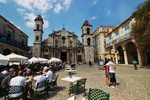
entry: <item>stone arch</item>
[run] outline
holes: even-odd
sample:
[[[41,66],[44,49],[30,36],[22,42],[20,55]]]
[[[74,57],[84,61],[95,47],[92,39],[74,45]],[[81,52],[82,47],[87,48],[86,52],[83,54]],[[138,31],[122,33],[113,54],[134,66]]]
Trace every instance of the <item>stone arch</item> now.
[[[125,64],[124,58],[124,54],[122,46],[118,46],[117,50],[119,54],[119,56],[118,63]]]
[[[16,54],[20,54],[19,53],[17,50],[13,52]]]
[[[40,40],[39,39],[39,36],[36,36],[36,41]]]
[[[138,62],[138,57],[136,45],[132,42],[128,42],[130,43],[127,43],[126,49],[127,53],[128,61],[129,64],[132,64],[132,61],[135,60]]]
[[[87,28],[87,34],[90,34],[90,28]]]
[[[3,50],[3,55],[8,55],[13,52],[12,51],[12,50],[8,48],[7,48]]]

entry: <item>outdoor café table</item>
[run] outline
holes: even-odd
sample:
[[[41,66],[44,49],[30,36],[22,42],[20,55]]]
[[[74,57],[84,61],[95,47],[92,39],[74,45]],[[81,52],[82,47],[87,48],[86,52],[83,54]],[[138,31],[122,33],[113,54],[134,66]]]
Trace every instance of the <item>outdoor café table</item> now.
[[[60,79],[62,80],[70,82],[74,82],[78,80],[82,79],[82,77],[77,77],[75,76],[69,77],[70,76],[63,78]]]

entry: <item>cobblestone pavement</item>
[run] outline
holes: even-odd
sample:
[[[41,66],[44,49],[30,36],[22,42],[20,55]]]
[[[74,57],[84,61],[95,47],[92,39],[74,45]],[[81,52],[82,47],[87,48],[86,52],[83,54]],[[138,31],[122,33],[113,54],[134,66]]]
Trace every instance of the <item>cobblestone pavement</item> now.
[[[125,66],[117,65],[116,74],[117,83],[119,83],[119,86],[116,88],[106,88],[105,85],[105,77],[104,70],[101,69],[97,66],[99,65],[93,65],[90,69],[89,65],[83,64],[85,65],[77,65],[76,68],[77,72],[73,75],[76,76],[86,78],[87,78],[86,85],[87,86],[85,86],[87,90],[86,92],[88,92],[88,89],[91,88],[95,88],[100,89],[108,93],[110,93],[110,100],[150,100],[150,69],[144,68],[139,68],[138,70],[134,70],[133,66]],[[60,71],[56,73],[59,74],[58,81],[58,87],[50,90],[48,95],[39,96],[40,100],[67,100],[69,97],[68,93],[70,92],[68,91],[70,83],[66,81],[60,79],[68,76],[68,73],[63,70],[60,70]],[[34,98],[32,99],[34,100]]]
[[[131,67],[117,65],[116,73],[117,83],[119,83],[119,86],[116,88],[105,88],[105,77],[104,70],[99,69],[98,66],[99,65],[93,65],[91,68],[87,65],[80,65],[76,66],[76,68],[77,71],[75,75],[74,73],[74,76],[84,77],[87,78],[86,85],[87,92],[89,88],[97,88],[102,90],[108,93],[110,93],[110,100],[150,100],[150,69],[142,68],[137,69],[139,70],[134,70],[133,66],[129,66]],[[68,76],[68,73],[63,70],[60,71],[56,73],[59,74],[58,83],[58,88],[56,94],[49,95],[49,96],[48,100],[67,100],[67,98],[69,98],[68,92],[69,84],[70,86],[69,82],[65,81],[63,81],[60,79]]]

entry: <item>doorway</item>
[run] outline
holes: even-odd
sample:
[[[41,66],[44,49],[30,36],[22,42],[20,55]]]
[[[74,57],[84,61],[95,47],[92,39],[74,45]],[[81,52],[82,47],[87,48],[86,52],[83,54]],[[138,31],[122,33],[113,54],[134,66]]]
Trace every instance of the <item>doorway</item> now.
[[[67,61],[67,52],[61,52],[61,60],[64,61],[62,62]]]

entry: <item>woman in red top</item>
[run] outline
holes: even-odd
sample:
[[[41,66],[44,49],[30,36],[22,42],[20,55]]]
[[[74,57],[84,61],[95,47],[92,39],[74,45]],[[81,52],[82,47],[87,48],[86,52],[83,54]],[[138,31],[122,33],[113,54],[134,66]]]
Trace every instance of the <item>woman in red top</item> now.
[[[104,64],[106,78],[105,82],[106,84],[106,88],[109,88],[109,84],[108,86],[109,80],[109,66],[105,65]]]

